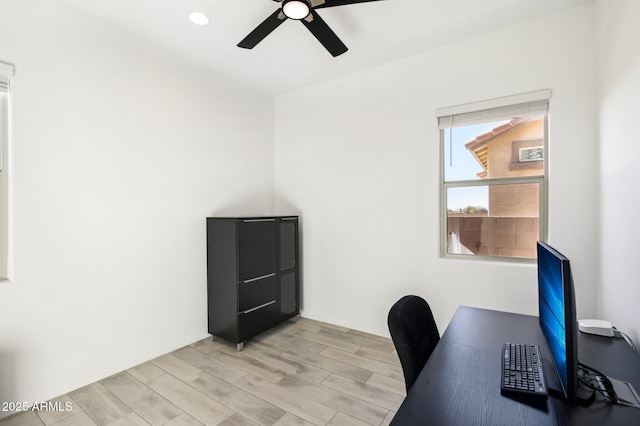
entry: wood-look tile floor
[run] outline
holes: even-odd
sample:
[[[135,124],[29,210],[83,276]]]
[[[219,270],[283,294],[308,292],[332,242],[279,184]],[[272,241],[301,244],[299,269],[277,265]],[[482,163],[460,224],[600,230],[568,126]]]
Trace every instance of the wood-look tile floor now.
[[[230,425],[388,425],[405,396],[402,370],[390,339],[303,318],[295,322],[287,322],[246,342],[243,352],[236,352],[235,346],[220,340],[208,338],[61,396],[51,401],[54,408],[69,403],[71,410],[29,411],[0,421],[0,426],[35,425],[73,426],[98,425]]]

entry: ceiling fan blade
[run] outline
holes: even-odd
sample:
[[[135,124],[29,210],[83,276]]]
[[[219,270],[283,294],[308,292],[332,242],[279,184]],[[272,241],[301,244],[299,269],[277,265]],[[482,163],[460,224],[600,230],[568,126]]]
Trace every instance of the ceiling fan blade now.
[[[313,7],[317,9],[329,7],[340,6],[358,3],[377,1],[382,1],[380,0],[325,0],[322,3],[322,0],[317,0],[318,4]],[[312,3],[316,3],[313,0]]]
[[[303,20],[301,21],[329,52],[335,57],[346,52],[348,49],[344,44],[319,15],[312,9],[311,14],[313,18],[311,21]]]
[[[287,17],[278,9],[259,25],[240,42],[237,46],[248,49],[252,49],[255,46],[287,19]]]

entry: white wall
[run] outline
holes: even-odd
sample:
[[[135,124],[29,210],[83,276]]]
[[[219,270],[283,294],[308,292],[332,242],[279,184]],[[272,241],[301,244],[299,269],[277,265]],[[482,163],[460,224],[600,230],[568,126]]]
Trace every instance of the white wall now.
[[[151,43],[101,21],[58,0],[0,0],[0,59],[15,64],[11,157],[11,281],[0,283],[0,401],[38,401],[53,397],[206,336],[206,271],[205,216],[217,214],[262,214],[271,210],[273,202],[273,98],[249,91]]]
[[[637,46],[640,35],[637,19],[640,15],[640,3],[635,0],[620,0],[613,2],[600,0],[597,5],[598,29],[598,48],[600,111],[600,127],[601,213],[602,217],[601,234],[602,249],[598,316],[610,321],[621,330],[627,332],[637,343],[640,339],[640,259],[638,255],[638,243],[640,239],[640,183],[637,172],[640,155],[640,134],[638,130],[638,113],[640,109],[640,52]]]
[[[550,111],[550,242],[572,259],[580,317],[596,315],[598,212],[593,199],[598,187],[597,158],[594,27],[594,6],[586,6],[487,34],[362,72],[276,97],[275,136],[276,203],[293,204],[303,215],[303,315],[379,334],[387,334],[386,315],[393,302],[406,293],[422,294],[431,304],[438,324],[442,331],[459,304],[463,304],[533,314],[537,313],[536,265],[439,259],[439,138],[434,111],[438,108],[547,88],[553,89]]]

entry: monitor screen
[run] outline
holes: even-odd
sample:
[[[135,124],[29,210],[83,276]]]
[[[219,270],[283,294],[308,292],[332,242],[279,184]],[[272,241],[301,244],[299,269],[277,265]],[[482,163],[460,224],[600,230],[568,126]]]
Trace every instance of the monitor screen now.
[[[539,305],[539,317],[540,325],[546,340],[554,365],[563,387],[562,392],[569,404],[575,402],[575,396],[578,378],[577,373],[578,364],[577,355],[577,332],[574,289],[569,260],[559,252],[547,244],[539,241],[537,245]]]

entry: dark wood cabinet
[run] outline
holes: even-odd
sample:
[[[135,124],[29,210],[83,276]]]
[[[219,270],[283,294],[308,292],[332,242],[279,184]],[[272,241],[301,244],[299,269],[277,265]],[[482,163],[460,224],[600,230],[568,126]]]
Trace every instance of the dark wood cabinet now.
[[[235,343],[239,351],[245,342],[256,335],[278,324],[299,314],[299,233],[297,216],[280,216],[276,217],[207,217],[208,333]]]

